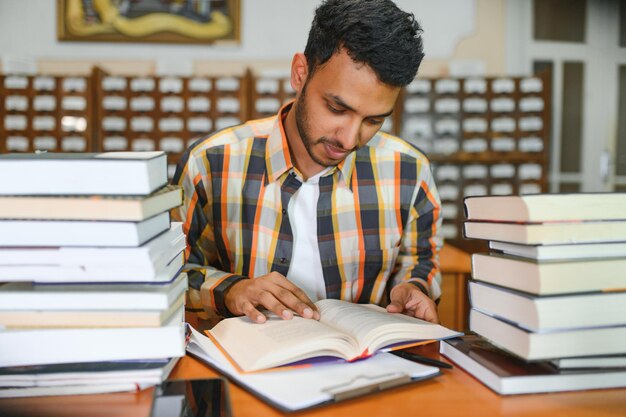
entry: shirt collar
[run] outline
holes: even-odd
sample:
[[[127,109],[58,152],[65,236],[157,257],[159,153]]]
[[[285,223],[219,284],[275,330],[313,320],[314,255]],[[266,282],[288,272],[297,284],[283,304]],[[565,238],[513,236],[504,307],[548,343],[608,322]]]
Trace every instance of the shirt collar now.
[[[285,173],[295,169],[290,155],[288,142],[284,127],[284,119],[294,103],[294,99],[284,105],[278,112],[274,125],[267,140],[265,157],[266,161],[267,177],[267,182],[275,182]],[[356,159],[355,152],[351,152],[348,156],[335,167],[322,176],[325,177],[333,174],[338,171],[341,173],[340,180],[344,182],[347,187],[351,189],[351,176],[353,172]]]

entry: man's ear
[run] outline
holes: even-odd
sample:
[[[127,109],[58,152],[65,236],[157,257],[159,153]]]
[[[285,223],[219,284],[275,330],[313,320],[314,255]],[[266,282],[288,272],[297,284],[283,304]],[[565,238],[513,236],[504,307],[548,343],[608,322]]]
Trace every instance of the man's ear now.
[[[293,89],[298,93],[299,93],[305,84],[308,76],[308,65],[306,57],[303,53],[296,53],[293,58],[291,66],[291,75],[290,82]]]

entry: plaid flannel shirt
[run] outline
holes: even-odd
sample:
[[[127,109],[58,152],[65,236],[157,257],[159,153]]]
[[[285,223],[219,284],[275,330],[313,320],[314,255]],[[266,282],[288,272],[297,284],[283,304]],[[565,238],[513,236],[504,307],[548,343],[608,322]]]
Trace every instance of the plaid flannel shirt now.
[[[289,103],[275,116],[229,128],[195,142],[180,159],[173,182],[184,188],[184,205],[173,211],[173,217],[183,222],[187,240],[187,264],[190,286],[190,298],[226,317],[231,314],[224,305],[224,294],[229,287],[240,280],[262,276],[274,270],[287,276],[293,245],[292,223],[308,219],[290,219],[287,210],[290,199],[301,185],[300,176],[291,159],[282,120]],[[335,298],[362,303],[381,303],[395,284],[410,281],[432,298],[437,300],[441,294],[438,255],[442,242],[439,232],[441,225],[440,202],[427,158],[415,148],[399,138],[380,132],[370,141],[320,178],[320,193],[317,206],[318,240],[327,298]]]

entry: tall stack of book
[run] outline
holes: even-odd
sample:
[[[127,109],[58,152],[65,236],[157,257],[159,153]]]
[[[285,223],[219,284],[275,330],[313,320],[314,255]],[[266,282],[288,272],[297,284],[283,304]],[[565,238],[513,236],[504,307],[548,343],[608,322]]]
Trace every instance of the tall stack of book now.
[[[504,394],[558,391],[626,386],[626,193],[581,193],[577,194],[544,194],[521,196],[497,196],[469,197],[464,200],[467,219],[465,226],[465,237],[488,240],[491,252],[473,254],[472,259],[472,280],[469,284],[470,303],[470,328],[476,335],[441,343],[442,352],[494,390]]]
[[[181,270],[184,263],[185,238],[181,223],[170,223],[169,210],[182,203],[182,189],[167,185],[166,156],[163,152],[123,152],[95,154],[0,154],[0,244],[0,397],[91,393],[135,390],[158,383],[165,378],[185,351],[184,306],[187,277]]]

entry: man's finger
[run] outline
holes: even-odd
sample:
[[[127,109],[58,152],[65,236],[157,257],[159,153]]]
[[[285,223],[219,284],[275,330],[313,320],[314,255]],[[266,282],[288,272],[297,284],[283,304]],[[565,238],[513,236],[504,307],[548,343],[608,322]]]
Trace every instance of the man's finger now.
[[[302,289],[298,287],[281,274],[279,273],[273,272],[268,275],[269,280],[275,284],[286,289],[295,295],[305,303],[311,306],[311,307],[315,307],[314,303]]]
[[[289,320],[289,319],[293,318],[293,312],[287,307],[269,291],[264,291],[259,298],[259,303],[266,308],[271,311],[279,317]]]
[[[429,322],[438,323],[438,318],[437,314],[436,309],[433,304],[425,301],[418,305],[414,313],[415,317],[421,318],[424,320]]]
[[[403,308],[402,304],[396,301],[392,301],[386,308],[389,313],[402,313],[404,309]]]
[[[315,318],[316,313],[319,320],[319,313],[310,306],[304,302],[293,293],[283,287],[277,286],[272,293],[278,300],[293,311],[298,313],[301,316],[305,318]]]
[[[259,324],[263,323],[267,320],[266,316],[256,309],[252,303],[245,301],[242,307],[242,310],[247,317],[254,322],[259,323]]]
[[[434,323],[439,323],[438,315],[437,314],[435,309],[431,307],[426,310],[424,314],[424,320]]]

